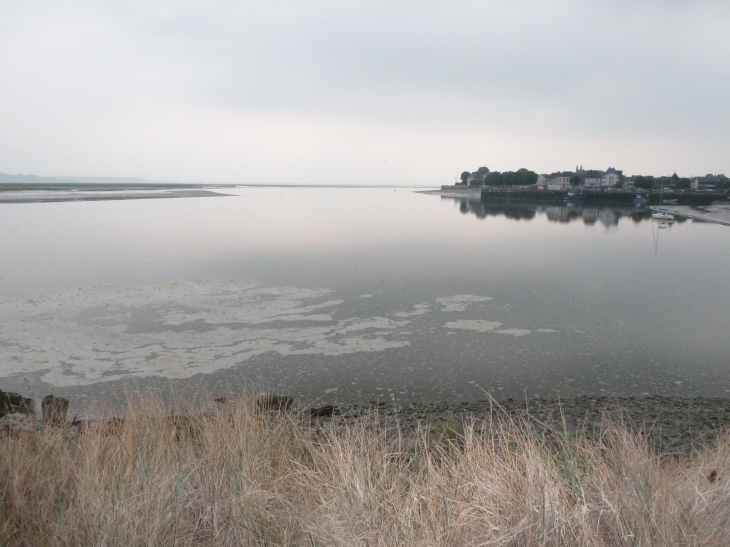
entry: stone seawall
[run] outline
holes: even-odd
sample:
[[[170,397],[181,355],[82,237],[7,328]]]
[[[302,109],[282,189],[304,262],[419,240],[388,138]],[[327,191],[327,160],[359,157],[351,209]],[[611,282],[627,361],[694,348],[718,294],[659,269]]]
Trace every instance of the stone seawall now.
[[[494,188],[483,188],[481,194],[481,198],[483,202],[495,201],[524,202],[558,204],[564,203],[566,193],[562,191],[543,191],[523,189],[514,190]],[[661,199],[666,200],[677,200],[677,204],[690,206],[707,205],[717,201],[725,201],[730,197],[726,194],[712,193],[674,193],[665,191],[663,195],[659,192],[652,192],[647,195],[648,205],[657,205]],[[583,204],[596,205],[633,205],[636,192],[616,192],[584,191],[580,200]]]

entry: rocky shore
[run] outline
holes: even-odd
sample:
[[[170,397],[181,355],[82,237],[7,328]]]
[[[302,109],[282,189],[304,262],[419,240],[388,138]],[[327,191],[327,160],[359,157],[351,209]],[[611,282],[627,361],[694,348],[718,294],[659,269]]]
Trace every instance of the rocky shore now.
[[[687,455],[702,447],[710,445],[730,428],[730,399],[702,397],[691,398],[663,396],[619,397],[588,396],[559,400],[535,398],[523,400],[509,399],[501,401],[487,400],[457,403],[440,402],[397,405],[384,402],[372,402],[366,405],[330,405],[322,407],[296,407],[291,396],[263,395],[256,402],[256,409],[268,413],[291,413],[300,419],[303,426],[322,431],[354,424],[359,422],[376,423],[389,434],[407,435],[420,428],[458,438],[465,424],[473,424],[477,428],[492,419],[509,419],[541,429],[571,435],[598,435],[607,420],[622,424],[630,431],[645,435],[654,450],[661,454]],[[40,429],[41,424],[81,428],[95,420],[67,422],[68,401],[51,395],[44,397],[42,405],[42,421],[35,418],[34,401],[19,394],[0,391],[0,432]],[[222,398],[214,400],[217,405],[233,404]],[[170,418],[181,423],[186,420],[178,416]]]
[[[502,401],[486,400],[472,402],[395,405],[383,403],[334,407],[332,414],[313,418],[326,427],[336,427],[359,420],[364,416],[376,416],[382,426],[393,430],[410,431],[421,425],[442,430],[447,429],[457,434],[464,423],[474,423],[477,427],[491,418],[508,418],[561,433],[597,435],[606,419],[621,423],[631,432],[645,434],[655,452],[663,454],[690,454],[701,447],[710,445],[730,427],[730,399],[701,397],[691,398],[662,396],[618,397],[584,396],[565,400],[534,399],[521,400],[511,399]]]

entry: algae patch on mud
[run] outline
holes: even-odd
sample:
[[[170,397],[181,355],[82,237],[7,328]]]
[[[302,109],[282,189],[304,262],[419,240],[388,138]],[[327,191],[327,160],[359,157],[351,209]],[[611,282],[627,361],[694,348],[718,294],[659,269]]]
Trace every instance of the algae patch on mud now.
[[[442,306],[441,311],[446,312],[461,312],[465,311],[468,304],[489,301],[493,299],[490,297],[471,295],[452,295],[454,296],[449,296],[437,298],[436,302]]]
[[[126,378],[156,377],[182,379],[232,368],[255,356],[270,352],[283,356],[310,355],[333,356],[401,349],[423,340],[423,336],[442,325],[453,334],[455,330],[501,334],[519,338],[534,331],[518,328],[506,328],[498,321],[457,317],[469,307],[472,315],[484,313],[478,304],[491,301],[492,297],[471,295],[440,296],[431,301],[389,310],[387,302],[364,317],[342,315],[358,313],[343,305],[345,301],[334,297],[334,291],[326,288],[262,287],[249,283],[198,280],[190,282],[165,283],[135,287],[119,286],[84,287],[49,295],[0,301],[0,377],[33,374],[45,382],[61,387],[80,386]],[[455,318],[444,325],[434,311],[439,309]]]
[[[339,355],[357,352],[371,352],[408,346],[408,340],[392,338],[410,321],[389,319],[384,317],[333,319],[331,313],[344,301],[330,298],[332,290],[317,288],[262,288],[252,284],[209,281],[195,281],[132,287],[117,286],[91,287],[69,290],[54,295],[0,301],[0,321],[3,327],[0,337],[0,377],[40,371],[43,380],[61,386],[85,385],[127,377],[158,376],[172,378],[188,378],[199,373],[209,373],[234,366],[253,356],[266,352],[276,352],[283,356],[303,354]]]
[[[478,332],[492,332],[499,328],[502,324],[500,322],[480,320],[460,320],[448,322],[444,325],[445,328],[466,330],[470,330]]]

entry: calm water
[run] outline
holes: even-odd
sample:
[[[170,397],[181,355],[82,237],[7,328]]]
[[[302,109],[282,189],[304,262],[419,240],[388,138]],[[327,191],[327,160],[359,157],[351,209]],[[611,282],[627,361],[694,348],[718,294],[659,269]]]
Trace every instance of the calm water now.
[[[320,188],[237,188],[232,197],[0,205],[0,388],[41,396],[52,391],[79,401],[95,400],[128,387],[153,385],[161,389],[206,388],[217,394],[246,384],[271,387],[309,400],[353,402],[377,399],[416,400],[463,400],[483,398],[486,391],[498,397],[657,394],[725,396],[730,394],[730,227],[686,221],[662,230],[644,214],[628,210],[530,206],[507,208],[416,193],[412,189]]]

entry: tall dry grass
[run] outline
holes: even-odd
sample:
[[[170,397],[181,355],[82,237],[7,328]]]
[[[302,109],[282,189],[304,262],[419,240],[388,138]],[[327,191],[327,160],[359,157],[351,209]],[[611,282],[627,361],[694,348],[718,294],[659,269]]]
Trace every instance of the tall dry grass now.
[[[730,437],[688,460],[652,455],[643,439],[617,425],[606,425],[597,438],[536,430],[526,424],[497,416],[483,426],[466,424],[457,434],[426,426],[414,435],[400,436],[378,426],[374,418],[316,434],[302,426],[300,418],[256,413],[252,397],[236,403],[189,410],[187,419],[169,420],[161,403],[149,398],[131,403],[123,421],[90,426],[84,434],[72,435],[69,430],[48,428],[37,434],[7,435],[0,439],[0,546],[176,546],[199,545],[406,546],[473,545],[730,545]]]

